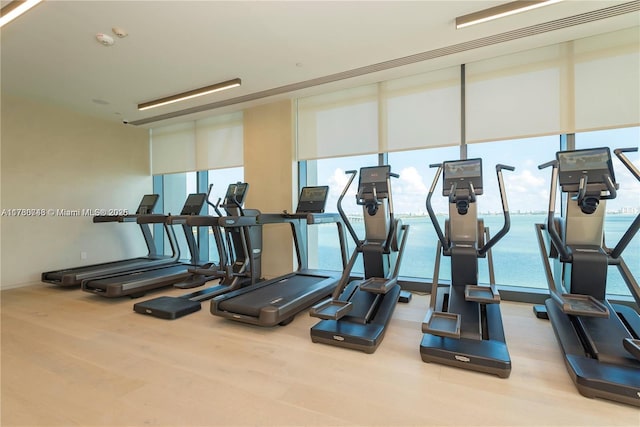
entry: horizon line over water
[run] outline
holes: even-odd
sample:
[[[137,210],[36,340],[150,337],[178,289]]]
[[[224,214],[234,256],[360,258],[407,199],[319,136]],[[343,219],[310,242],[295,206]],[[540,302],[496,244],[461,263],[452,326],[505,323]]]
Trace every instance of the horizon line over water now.
[[[492,248],[496,281],[497,285],[505,285],[541,289],[548,289],[535,230],[534,224],[546,222],[547,212],[510,214],[512,218],[510,232]],[[416,215],[404,216],[396,214],[410,225],[409,233],[400,271],[401,276],[432,279],[437,239],[433,226],[427,215]],[[318,254],[316,260],[309,259],[310,268],[315,268],[342,271],[339,255],[339,245],[334,227],[318,226],[309,228],[309,230],[317,229]],[[605,217],[605,237],[609,247],[614,247],[636,216],[628,213]],[[636,280],[640,274],[640,236],[636,235],[627,247],[622,255]],[[607,293],[615,295],[630,295],[630,291],[615,266],[610,266],[607,281]],[[482,219],[493,235],[503,226],[502,212]],[[479,259],[479,283],[489,283],[487,263],[486,259]],[[449,257],[441,257],[440,279],[450,279],[450,268]],[[364,238],[364,223],[356,220],[353,225],[360,238]],[[349,251],[353,251],[353,242],[349,242]],[[362,263],[360,267],[353,272],[362,272]]]

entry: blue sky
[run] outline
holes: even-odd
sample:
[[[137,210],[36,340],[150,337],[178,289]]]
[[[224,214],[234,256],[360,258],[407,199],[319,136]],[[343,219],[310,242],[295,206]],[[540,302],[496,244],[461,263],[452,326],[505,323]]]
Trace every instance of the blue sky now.
[[[501,207],[494,165],[501,163],[516,167],[515,172],[503,171],[509,208],[512,213],[547,210],[550,185],[550,169],[539,170],[538,165],[554,159],[559,145],[558,135],[490,143],[470,144],[468,150],[468,158],[479,157],[483,158],[484,194],[478,200],[480,212],[499,212]],[[433,163],[458,159],[460,149],[456,146],[414,151],[389,153],[389,162],[393,171],[401,176],[392,182],[395,212],[400,213],[425,214],[425,200],[437,169],[428,167]],[[348,179],[344,171],[377,164],[377,155],[370,155],[318,160],[318,184],[331,186],[327,208],[335,211],[337,200]],[[588,148],[606,146],[617,148],[638,146],[640,139],[640,127],[618,129],[576,134],[576,148]],[[617,181],[620,186],[617,199],[608,201],[608,211],[616,211],[624,207],[640,209],[640,184],[628,171],[618,159],[614,158],[613,163]],[[211,199],[215,201],[219,197],[223,197],[228,184],[244,179],[242,167],[210,171],[210,182],[214,184]],[[344,203],[345,210],[350,213],[360,213],[362,209],[355,204],[356,181],[352,185]],[[436,211],[445,212],[447,208],[446,200],[441,194],[441,177],[432,201]],[[640,168],[640,157],[637,153],[628,153],[628,157]],[[195,192],[195,173],[189,182],[187,192]]]
[[[543,211],[548,209],[551,169],[538,170],[538,165],[554,159],[559,143],[557,136],[551,136],[491,143],[473,144],[468,146],[468,158],[481,157],[483,161],[484,193],[478,200],[480,212],[500,212],[501,206],[495,170],[495,164],[501,163],[516,167],[515,172],[503,171],[509,208],[512,213],[520,212]],[[425,199],[437,169],[428,167],[433,163],[458,159],[459,147],[445,147],[436,149],[389,153],[389,163],[400,178],[392,182],[395,212],[420,214],[426,212]],[[376,154],[336,159],[326,159],[318,161],[318,183],[330,185],[330,199],[327,206],[334,206],[348,178],[343,171],[377,164]],[[608,145],[612,148],[637,147],[640,140],[640,127],[578,134],[576,138],[577,148],[589,148]],[[620,186],[617,199],[608,201],[607,210],[616,211],[624,207],[640,209],[640,184],[628,171],[618,159],[614,158],[613,163],[617,181]],[[439,212],[446,212],[446,200],[441,194],[441,178],[439,178],[433,200],[434,209]],[[347,212],[356,213],[361,210],[353,202],[357,185],[354,181],[343,206]],[[640,168],[638,153],[629,153],[628,157]]]

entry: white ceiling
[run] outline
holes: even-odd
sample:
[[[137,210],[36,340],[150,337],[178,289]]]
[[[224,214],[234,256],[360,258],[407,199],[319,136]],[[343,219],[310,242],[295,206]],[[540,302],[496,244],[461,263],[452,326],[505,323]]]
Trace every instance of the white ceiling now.
[[[6,26],[1,33],[1,67],[2,93],[39,100],[113,121],[138,121],[194,107],[231,100],[230,104],[215,111],[231,111],[265,102],[378,81],[472,61],[486,57],[638,25],[640,14],[635,12],[503,43],[373,72],[305,89],[263,97],[260,92],[324,77],[497,34],[625,3],[621,1],[566,1],[517,15],[459,30],[454,25],[456,17],[500,4],[506,1],[351,1],[285,1],[62,1],[48,0]],[[139,112],[136,107],[139,103],[236,78],[242,78],[241,87],[180,103]],[[98,32],[108,33],[117,39],[112,47],[102,46],[94,37]],[[128,30],[128,37],[119,39],[110,31],[115,26]],[[212,114],[208,112],[184,115],[172,121]]]

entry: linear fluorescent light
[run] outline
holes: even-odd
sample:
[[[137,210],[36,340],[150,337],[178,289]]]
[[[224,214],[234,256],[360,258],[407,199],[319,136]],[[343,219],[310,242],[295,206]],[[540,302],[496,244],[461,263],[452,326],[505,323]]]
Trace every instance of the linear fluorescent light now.
[[[139,104],[138,105],[138,110],[145,110],[177,102],[205,95],[239,86],[241,85],[241,78],[237,78],[231,80],[204,87],[175,95]]]
[[[459,17],[456,18],[456,28],[458,29],[484,22],[503,17],[530,10],[562,1],[560,0],[541,0],[525,1],[519,0],[494,7]]]
[[[32,0],[22,1],[14,0],[9,3],[0,10],[0,28],[13,20],[41,2],[43,0]]]

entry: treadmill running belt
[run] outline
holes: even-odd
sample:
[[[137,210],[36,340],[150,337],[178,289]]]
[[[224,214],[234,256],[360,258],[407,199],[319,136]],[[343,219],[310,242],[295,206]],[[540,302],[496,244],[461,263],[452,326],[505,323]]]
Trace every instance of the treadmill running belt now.
[[[187,269],[191,266],[183,265],[174,265],[161,268],[137,272],[115,276],[112,276],[100,279],[93,280],[89,282],[93,285],[104,284],[102,285],[121,284],[126,288],[127,283],[135,282],[142,280],[156,279],[175,274],[179,274],[183,272],[187,273]]]
[[[257,317],[260,313],[261,308],[270,305],[280,307],[307,295],[314,295],[316,291],[320,290],[323,288],[328,288],[328,294],[335,287],[335,283],[331,286],[327,286],[327,276],[320,276],[294,274],[282,278],[276,282],[266,286],[258,288],[223,301],[219,305],[220,310],[240,314]]]

